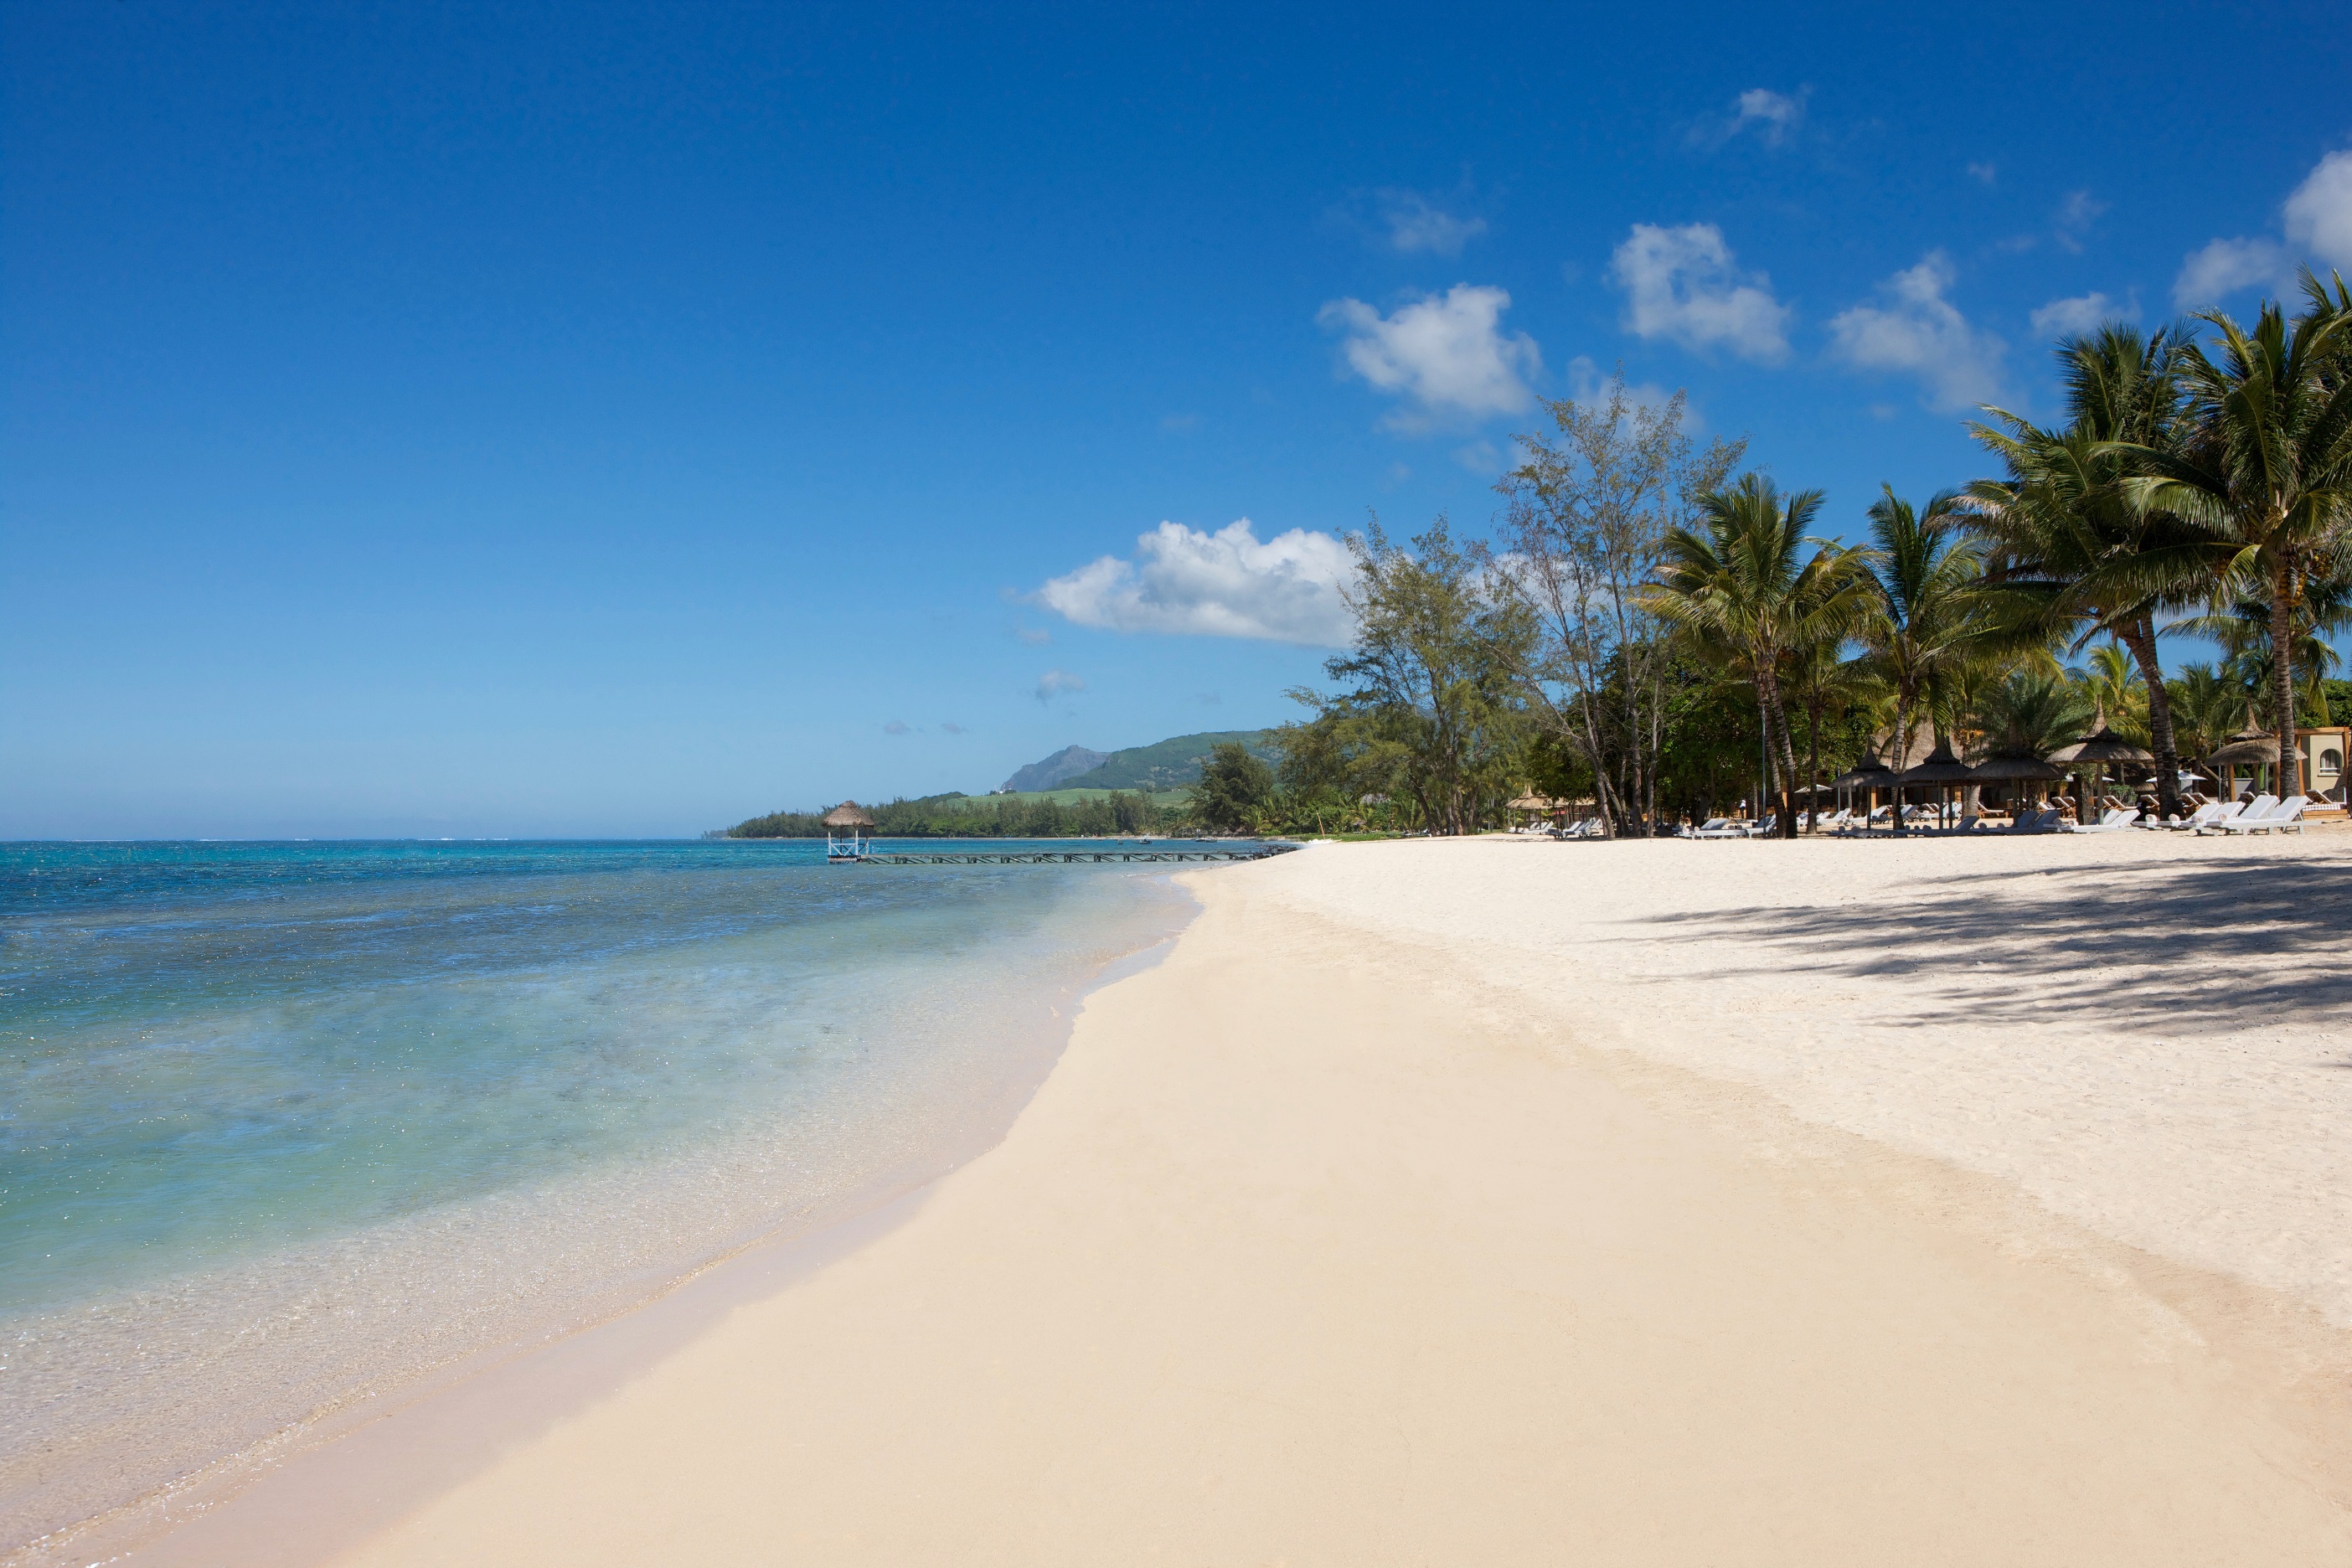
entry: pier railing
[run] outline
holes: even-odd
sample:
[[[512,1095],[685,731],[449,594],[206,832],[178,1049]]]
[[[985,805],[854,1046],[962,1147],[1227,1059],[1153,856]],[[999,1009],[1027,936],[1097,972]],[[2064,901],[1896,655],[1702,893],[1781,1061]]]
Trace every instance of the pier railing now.
[[[1255,861],[1291,851],[1300,847],[1287,842],[1269,842],[1228,847],[1042,849],[994,851],[942,851],[900,850],[871,852],[858,858],[855,863],[878,865],[1071,864],[1208,862]]]

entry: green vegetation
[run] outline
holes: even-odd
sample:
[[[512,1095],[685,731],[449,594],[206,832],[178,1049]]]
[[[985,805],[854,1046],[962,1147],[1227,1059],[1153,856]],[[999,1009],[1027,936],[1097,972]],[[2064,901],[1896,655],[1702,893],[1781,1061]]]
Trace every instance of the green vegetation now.
[[[1060,787],[1137,791],[1164,795],[1199,781],[1204,763],[1213,750],[1222,745],[1236,745],[1265,760],[1275,755],[1268,731],[1200,733],[1171,738],[1150,745],[1113,752],[1093,771],[1065,780]]]
[[[1158,805],[1149,797],[1133,792],[1050,792],[1024,796],[974,796],[953,795],[897,800],[868,808],[877,822],[876,835],[887,837],[979,837],[1034,838],[1138,835],[1165,836],[1182,829],[1189,821],[1184,807]],[[750,838],[824,837],[823,811],[783,811],[749,819],[728,830],[725,837]],[[1076,796],[1068,802],[1052,797],[1064,793]]]

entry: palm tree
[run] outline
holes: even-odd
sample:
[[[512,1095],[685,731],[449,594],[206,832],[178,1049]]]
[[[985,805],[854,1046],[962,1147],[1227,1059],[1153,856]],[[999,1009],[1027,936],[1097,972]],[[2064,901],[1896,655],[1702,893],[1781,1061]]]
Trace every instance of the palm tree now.
[[[2251,333],[2219,310],[2200,315],[2221,337],[2218,361],[2192,343],[2184,350],[2181,365],[2191,435],[2178,451],[2135,443],[2123,447],[2144,471],[2138,493],[2145,504],[2173,512],[2210,533],[2210,542],[2189,542],[2143,569],[2117,574],[2143,583],[2201,567],[2224,584],[2251,585],[2267,600],[2271,700],[2278,729],[2278,776],[2284,794],[2300,787],[2294,711],[2294,638],[2303,599],[2313,578],[2327,576],[2327,558],[2352,509],[2352,378],[2345,370],[2352,346],[2352,313],[2307,279],[2311,305],[2290,324],[2278,304],[2266,301]]]
[[[2184,665],[2179,676],[2170,682],[2169,699],[2179,738],[2190,755],[2201,760],[2228,742],[2249,719],[2248,691],[2243,682],[2205,662]]]
[[[1809,785],[1807,815],[1809,826],[1817,823],[1820,781],[1820,733],[1824,716],[1833,708],[1844,712],[1870,703],[1883,695],[1884,686],[1868,658],[1844,658],[1846,639],[1823,637],[1791,652],[1784,661],[1783,697],[1802,710],[1808,720],[1806,779]]]
[[[2145,337],[2130,327],[2112,323],[2091,334],[2063,339],[2057,350],[2072,418],[2063,429],[2044,428],[1994,407],[1985,410],[2004,427],[1971,425],[1976,439],[2003,458],[2011,477],[1969,485],[1968,506],[1999,553],[1991,574],[2047,627],[2072,633],[2074,649],[2104,632],[2130,652],[2147,698],[2147,733],[2157,759],[2160,811],[2178,816],[2177,752],[2157,642],[2156,613],[2191,603],[2205,584],[2200,572],[2180,566],[2177,552],[2206,542],[2204,532],[2173,513],[2150,506],[2132,484],[2137,450],[2177,451],[2183,437],[2179,373],[2185,353],[2176,334],[2162,331]],[[2168,572],[2119,576],[2117,563],[2143,564],[2152,558],[2169,563]]]
[[[2329,638],[2352,627],[2352,578],[2338,573],[2305,583],[2294,616],[2292,657],[2298,687],[2298,710],[2327,714],[2325,679],[2341,661]],[[2173,622],[2165,629],[2203,637],[2219,645],[2224,656],[2223,668],[2241,677],[2255,692],[2255,706],[2266,713],[2275,706],[2274,692],[2266,689],[2272,681],[2269,606],[2258,598],[2240,598],[2225,606],[2211,606],[2207,613]]]
[[[2042,670],[2019,670],[1984,693],[1977,704],[1975,717],[1983,732],[1981,755],[2047,759],[2053,752],[2083,737],[2094,719],[2093,702],[2077,684]]]
[[[1898,765],[1922,705],[1938,702],[1960,666],[1979,655],[1990,626],[1982,548],[1962,530],[1958,492],[1940,492],[1921,510],[1884,486],[1882,498],[1870,507],[1874,546],[1864,556],[1870,575],[1871,601],[1856,629],[1894,694]],[[1895,812],[1895,832],[1903,831],[1902,812]]]
[[[1706,657],[1740,670],[1755,687],[1767,750],[1778,763],[1780,779],[1778,821],[1781,837],[1795,837],[1797,826],[1790,794],[1796,764],[1781,688],[1784,660],[1814,644],[1841,642],[1861,606],[1863,584],[1853,552],[1804,533],[1823,501],[1820,491],[1801,492],[1783,499],[1769,479],[1750,472],[1730,489],[1708,493],[1699,502],[1704,534],[1682,528],[1668,531],[1655,584],[1643,594],[1643,606],[1681,629]]]

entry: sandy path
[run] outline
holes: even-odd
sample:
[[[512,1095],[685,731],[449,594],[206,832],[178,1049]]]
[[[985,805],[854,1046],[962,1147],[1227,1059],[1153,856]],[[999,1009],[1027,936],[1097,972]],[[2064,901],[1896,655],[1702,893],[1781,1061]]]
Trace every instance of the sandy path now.
[[[1333,1564],[2340,1563],[2350,1558],[2342,1401],[2227,1338],[2059,1221],[2040,1221],[2000,1184],[1788,1121],[1764,1094],[1725,1090],[1580,1040],[1618,1026],[1606,1009],[1701,956],[1602,959],[1601,942],[1649,943],[1639,900],[1675,905],[1670,856],[1726,849],[1786,889],[1786,847],[1495,844],[1328,848],[1199,879],[1208,910],[1164,965],[1098,994],[1055,1073],[1003,1146],[945,1181],[905,1223],[817,1275],[750,1307],[342,1559],[355,1564],[745,1563]],[[1764,919],[1738,898],[1703,913],[1745,957],[1738,984],[1698,1004],[1723,1078],[1768,1079],[1788,1104],[1844,1068],[1780,1061],[1890,994],[1914,1013],[1935,1005],[1914,984],[1867,972],[1800,979],[1738,926]],[[2065,1137],[2027,1138],[2039,1111],[1991,1102],[2053,1068],[1943,1104],[1927,1077],[1882,1070],[1915,1144],[1985,1119],[1984,1146],[2059,1160]],[[2028,1057],[2038,1029],[2031,1012],[1982,1028]],[[1606,940],[1577,922],[1612,899],[1622,931]],[[1811,1006],[1747,1007],[1786,985],[1817,990]],[[1557,973],[1559,941],[1576,944],[1576,984]],[[1840,847],[1798,847],[1825,870]],[[2290,1156],[2244,1179],[2258,1193]]]

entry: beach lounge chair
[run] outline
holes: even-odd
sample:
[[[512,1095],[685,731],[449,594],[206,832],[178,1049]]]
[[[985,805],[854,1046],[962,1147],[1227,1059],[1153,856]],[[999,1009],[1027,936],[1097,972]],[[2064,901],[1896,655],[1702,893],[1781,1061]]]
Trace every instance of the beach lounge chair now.
[[[2229,803],[2234,809],[2223,814],[2214,821],[2195,827],[2191,830],[2200,835],[2221,831],[2223,825],[2230,822],[2248,823],[2265,816],[2279,803],[2277,796],[2265,793],[2240,801]]]
[[[1850,808],[1843,808],[1835,813],[1818,818],[1815,826],[1819,832],[1841,832],[1848,828],[1854,820],[1853,814]]]
[[[2029,806],[2022,808],[2007,825],[1993,825],[1987,830],[2020,834],[2049,833],[2058,831],[2063,815],[2054,807],[2038,809]]]
[[[2174,831],[2188,830],[2192,831],[2210,826],[2235,816],[2243,809],[2242,803],[2207,802],[2198,805],[2189,817],[2158,824],[2159,827]]]
[[[2076,822],[2069,831],[2079,833],[2095,833],[2125,831],[2135,826],[2135,813],[2126,808],[2117,807],[2107,810],[2099,822],[2088,824]]]
[[[2253,817],[2248,813],[2215,825],[2222,834],[2266,832],[2276,830],[2292,830],[2300,834],[2304,829],[2302,815],[2309,797],[2296,795],[2281,802],[2262,817]]]
[[[1744,838],[1751,836],[1749,828],[1746,823],[1724,817],[1710,818],[1696,828],[1690,829],[1686,837],[1702,839]]]

